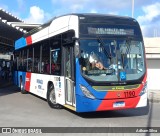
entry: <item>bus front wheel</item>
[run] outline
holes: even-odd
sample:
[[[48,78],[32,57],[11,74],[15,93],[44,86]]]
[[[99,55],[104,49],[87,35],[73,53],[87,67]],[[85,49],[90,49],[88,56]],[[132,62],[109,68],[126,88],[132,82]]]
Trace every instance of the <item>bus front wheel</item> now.
[[[53,108],[57,109],[61,109],[63,107],[61,105],[56,103],[56,97],[55,90],[53,85],[50,85],[47,93],[47,101],[50,107]]]

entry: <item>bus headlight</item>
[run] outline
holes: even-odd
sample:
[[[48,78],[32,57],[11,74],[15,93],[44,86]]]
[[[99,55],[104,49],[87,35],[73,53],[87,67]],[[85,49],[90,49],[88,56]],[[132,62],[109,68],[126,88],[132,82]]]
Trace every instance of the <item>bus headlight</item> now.
[[[140,96],[141,96],[146,93],[147,93],[147,82],[145,82],[142,90],[139,95]]]
[[[80,85],[80,87],[84,95],[89,98],[94,99],[95,99],[95,98],[91,92],[84,86]]]

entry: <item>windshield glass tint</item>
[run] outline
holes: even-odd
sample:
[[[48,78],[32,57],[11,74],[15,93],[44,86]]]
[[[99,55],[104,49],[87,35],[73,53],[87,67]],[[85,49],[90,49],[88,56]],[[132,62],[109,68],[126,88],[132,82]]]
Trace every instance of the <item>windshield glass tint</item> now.
[[[80,40],[81,55],[80,60],[81,69],[83,74],[84,75],[88,78],[95,81],[123,81],[134,80],[138,79],[144,74],[145,70],[144,58],[143,49],[144,51],[142,41],[119,39],[113,40],[115,39],[105,39],[98,38],[96,39],[90,39]]]

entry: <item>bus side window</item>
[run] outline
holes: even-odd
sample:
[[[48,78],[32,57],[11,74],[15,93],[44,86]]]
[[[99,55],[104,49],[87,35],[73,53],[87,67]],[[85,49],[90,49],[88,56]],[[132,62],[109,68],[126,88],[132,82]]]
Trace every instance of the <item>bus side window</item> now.
[[[60,55],[60,49],[59,48],[57,49],[52,49],[52,53],[51,56],[52,56],[51,60],[52,58],[51,63],[51,73],[54,75],[60,75],[61,61],[61,56],[60,58],[61,53]]]
[[[44,66],[44,72],[47,74],[51,73],[50,72],[50,64],[48,60],[46,60]]]
[[[50,49],[49,42],[50,41],[46,40],[45,41],[40,44],[42,44],[41,47],[41,52],[42,50],[41,57],[41,73],[50,74]]]
[[[27,57],[28,65],[27,71],[29,72],[32,72],[32,68],[33,64],[32,66],[33,60],[33,48],[29,48],[28,59]]]
[[[35,45],[34,50],[34,70],[32,70],[36,73],[39,73],[40,71],[40,46],[39,45]]]

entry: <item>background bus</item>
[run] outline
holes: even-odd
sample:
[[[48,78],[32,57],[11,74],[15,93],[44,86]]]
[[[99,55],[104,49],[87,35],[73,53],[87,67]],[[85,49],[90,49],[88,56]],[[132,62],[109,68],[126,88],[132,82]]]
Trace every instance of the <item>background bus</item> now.
[[[54,108],[60,108],[62,105],[77,112],[99,111],[123,109],[141,107],[147,106],[147,96],[146,67],[145,54],[142,34],[138,22],[134,19],[127,17],[93,14],[70,14],[55,18],[38,28],[34,29],[15,42],[14,81],[21,89],[21,93],[30,92],[46,99],[47,99],[49,105]]]

